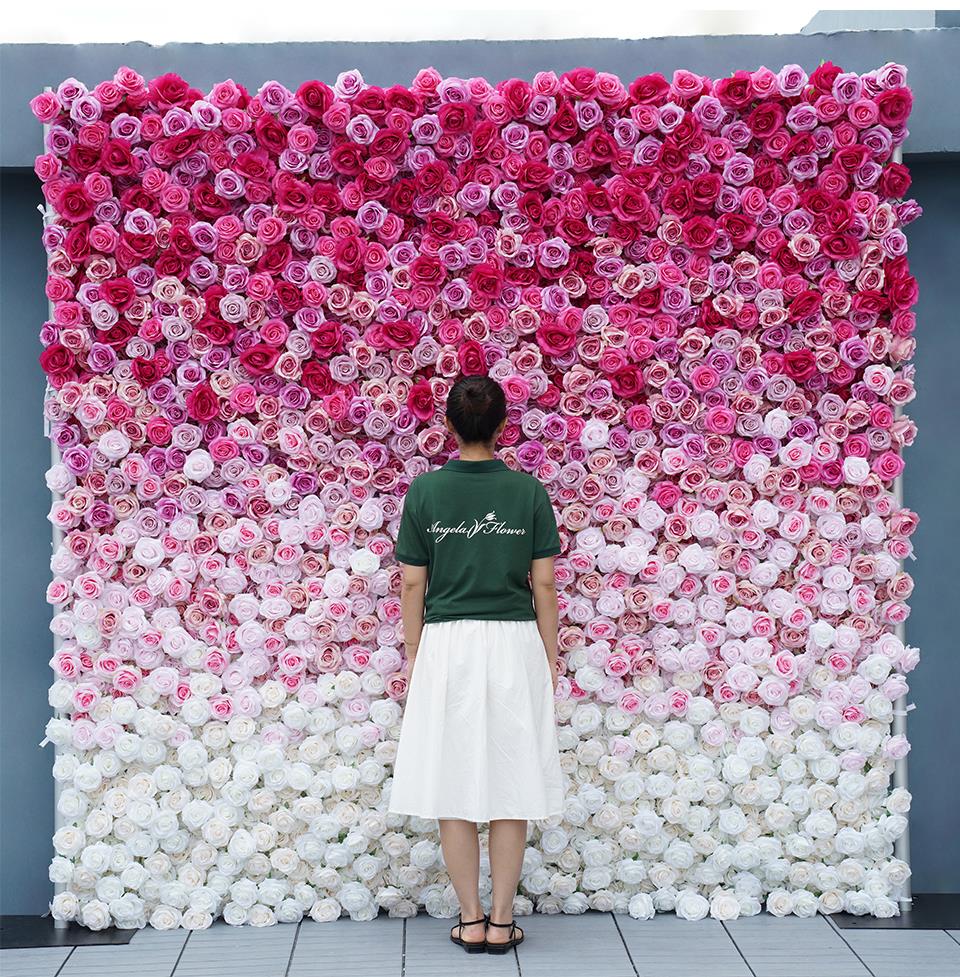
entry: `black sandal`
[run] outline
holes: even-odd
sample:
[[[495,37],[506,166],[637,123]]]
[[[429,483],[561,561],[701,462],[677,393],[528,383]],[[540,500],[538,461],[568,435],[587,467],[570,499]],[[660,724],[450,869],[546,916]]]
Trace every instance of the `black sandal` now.
[[[451,941],[460,946],[468,953],[476,953],[485,952],[487,944],[485,939],[477,941],[470,941],[462,939],[462,928],[466,925],[473,925],[487,922],[489,917],[485,913],[483,918],[475,921],[462,921],[462,913],[458,913],[458,935],[449,934]]]
[[[495,923],[489,920],[487,925],[507,928],[511,928],[511,939],[507,940],[502,943],[498,942],[494,943],[487,941],[487,953],[505,953],[522,943],[525,937],[523,930],[516,926],[515,920],[508,923]],[[515,937],[514,934],[518,929],[520,933],[520,937]]]

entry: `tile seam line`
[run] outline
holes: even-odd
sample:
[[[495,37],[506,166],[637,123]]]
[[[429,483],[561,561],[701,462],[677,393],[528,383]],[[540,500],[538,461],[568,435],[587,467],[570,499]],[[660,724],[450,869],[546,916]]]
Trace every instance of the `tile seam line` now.
[[[728,937],[750,973],[751,977],[757,977],[757,976],[746,956],[744,952],[740,947],[733,935],[728,929],[725,921],[720,920],[721,925],[725,933]]]
[[[829,926],[851,951],[855,956],[871,977],[877,977],[872,970],[860,956],[856,949],[849,943],[842,933],[840,929],[833,921],[830,917],[831,914],[824,914]]]
[[[950,930],[943,929],[943,931],[948,937],[959,945],[960,945],[960,939],[956,938]]]
[[[616,917],[617,913],[611,911],[610,915],[620,938],[634,974],[639,977],[639,972],[633,958],[624,936],[620,928]]]
[[[302,918],[297,923],[297,927],[295,932],[286,967],[284,973],[284,977],[289,977],[290,968],[291,968],[302,924]]]
[[[54,973],[53,977],[59,977],[67,963],[72,956],[76,949],[76,946],[72,946],[69,952],[60,965]]]
[[[178,954],[170,973],[170,977],[174,977],[177,969],[180,963],[187,945],[192,934],[192,931],[188,931],[186,938],[183,943]]]

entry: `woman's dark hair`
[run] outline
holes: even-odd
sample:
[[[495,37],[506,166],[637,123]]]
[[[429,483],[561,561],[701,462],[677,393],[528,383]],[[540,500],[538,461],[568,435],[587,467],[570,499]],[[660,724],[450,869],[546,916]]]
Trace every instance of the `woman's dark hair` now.
[[[449,391],[446,406],[446,415],[464,443],[488,443],[492,438],[497,427],[506,415],[506,401],[504,391],[496,381],[486,375],[471,375],[460,378]]]

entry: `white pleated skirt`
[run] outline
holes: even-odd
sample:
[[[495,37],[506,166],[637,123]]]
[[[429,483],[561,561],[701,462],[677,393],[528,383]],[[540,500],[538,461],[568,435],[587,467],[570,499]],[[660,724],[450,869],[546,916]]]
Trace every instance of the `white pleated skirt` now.
[[[479,823],[497,819],[541,819],[562,813],[564,794],[551,674],[545,648],[535,621],[465,619],[424,624],[403,714],[388,807],[389,812],[429,818],[457,818]]]

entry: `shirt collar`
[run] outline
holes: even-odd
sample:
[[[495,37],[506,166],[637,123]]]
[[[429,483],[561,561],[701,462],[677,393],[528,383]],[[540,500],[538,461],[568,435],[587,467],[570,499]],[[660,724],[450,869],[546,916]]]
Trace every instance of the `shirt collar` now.
[[[506,464],[499,458],[470,461],[462,460],[458,458],[454,458],[447,461],[442,467],[446,470],[465,472],[485,472],[503,470],[507,468]]]

